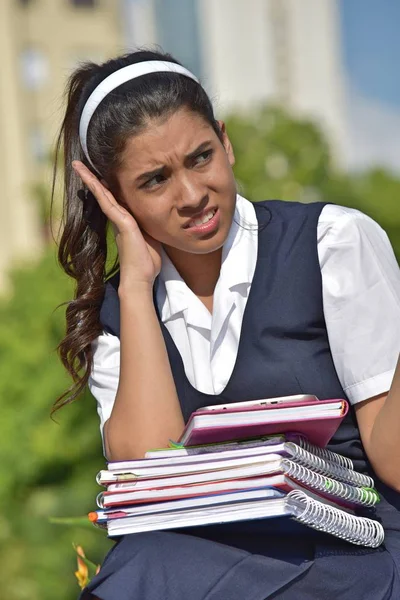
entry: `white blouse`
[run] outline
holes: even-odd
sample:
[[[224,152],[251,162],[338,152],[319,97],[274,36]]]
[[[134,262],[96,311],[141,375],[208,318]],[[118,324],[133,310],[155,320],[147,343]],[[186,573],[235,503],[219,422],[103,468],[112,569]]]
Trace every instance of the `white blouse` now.
[[[326,205],[320,215],[317,228],[318,255],[322,276],[324,313],[333,360],[342,386],[352,405],[389,390],[400,349],[400,271],[387,235],[377,223],[360,211],[335,205]],[[236,358],[243,316],[256,265],[258,244],[258,224],[253,204],[238,195],[234,221],[223,249],[221,273],[215,290],[212,314],[186,285],[165,253],[162,258],[162,267],[156,292],[156,299],[162,321],[169,331],[182,357],[186,374],[191,384],[200,391],[209,394],[220,394],[230,378]],[[119,338],[104,332],[93,342],[94,352],[93,368],[89,381],[90,392],[96,397],[101,431],[106,420],[110,417],[118,386],[120,355]]]

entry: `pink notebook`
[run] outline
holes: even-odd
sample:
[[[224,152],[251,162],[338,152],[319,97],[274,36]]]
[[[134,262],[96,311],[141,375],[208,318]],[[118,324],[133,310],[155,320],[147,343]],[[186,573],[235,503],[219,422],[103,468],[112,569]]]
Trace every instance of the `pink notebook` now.
[[[321,447],[325,446],[334,434],[348,411],[348,403],[340,398],[332,400],[297,402],[265,406],[245,410],[236,407],[234,402],[230,408],[218,410],[198,410],[192,414],[179,441],[183,446],[190,446],[256,437],[280,433],[296,433],[305,436],[309,442]]]

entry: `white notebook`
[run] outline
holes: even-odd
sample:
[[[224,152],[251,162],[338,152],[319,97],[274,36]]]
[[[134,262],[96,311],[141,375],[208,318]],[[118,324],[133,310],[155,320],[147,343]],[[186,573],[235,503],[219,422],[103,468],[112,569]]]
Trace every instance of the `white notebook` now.
[[[276,454],[245,457],[223,461],[213,461],[209,463],[188,466],[196,470],[183,472],[177,471],[166,476],[162,477],[156,475],[150,476],[146,473],[149,469],[143,471],[141,475],[137,472],[100,471],[99,483],[104,483],[105,479],[112,475],[115,482],[123,482],[130,479],[134,490],[172,487],[216,481],[255,477],[260,477],[268,475],[285,474],[295,481],[328,497],[341,499],[348,504],[358,504],[368,506],[374,506],[380,500],[378,492],[372,488],[354,486],[325,476],[302,465]]]
[[[354,544],[372,547],[377,547],[384,542],[384,531],[382,526],[379,522],[362,517],[358,517],[324,503],[315,500],[302,491],[295,490],[284,497],[243,501],[239,503],[227,504],[218,507],[214,505],[171,512],[164,512],[159,514],[141,515],[112,519],[107,524],[109,537],[156,530],[166,530],[176,528],[215,524],[248,520],[282,517],[292,517],[297,521],[318,530],[334,535]]]
[[[305,487],[283,474],[266,477],[220,481],[201,484],[176,486],[158,489],[136,490],[132,488],[128,490],[120,489],[124,484],[117,484],[110,486],[110,490],[97,496],[98,507],[110,510],[129,511],[140,511],[142,503],[147,503],[148,512],[158,511],[158,506],[169,505],[169,510],[176,509],[180,506],[186,508],[185,501],[195,499],[200,506],[205,498],[215,498],[216,503],[221,503],[220,497],[226,501],[237,493],[242,494],[257,491],[270,494],[275,493],[282,495],[296,489],[305,491]],[[321,499],[317,492],[315,494],[307,489],[308,494],[315,499]],[[322,501],[330,503],[325,497]],[[206,501],[211,504],[210,500]]]
[[[374,487],[374,482],[372,478],[340,464],[338,460],[332,463],[329,459],[333,453],[326,450],[317,448],[306,442],[297,443],[277,440],[263,441],[249,445],[239,445],[235,448],[200,454],[177,455],[165,453],[163,457],[158,457],[156,453],[147,458],[128,461],[113,462],[108,464],[108,471],[103,471],[98,479],[103,483],[114,480],[118,473],[133,473],[138,477],[161,477],[210,470],[219,464],[238,466],[251,457],[278,454],[321,474],[357,486]]]

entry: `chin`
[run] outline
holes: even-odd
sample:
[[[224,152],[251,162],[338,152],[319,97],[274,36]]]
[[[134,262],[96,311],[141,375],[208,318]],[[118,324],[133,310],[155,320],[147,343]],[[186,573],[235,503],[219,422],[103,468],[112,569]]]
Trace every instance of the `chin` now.
[[[217,245],[213,245],[212,247],[206,248],[198,248],[190,250],[188,250],[188,253],[198,255],[207,255],[216,252],[222,248],[223,244],[222,242],[221,244]]]
[[[194,254],[207,254],[215,252],[221,249],[225,242],[228,236],[229,231],[223,231],[219,230],[219,231],[208,236],[204,236],[203,238],[189,244],[185,244],[185,248],[181,249],[185,251]]]
[[[207,239],[205,238],[194,243],[187,243],[182,243],[182,240],[172,240],[168,243],[164,242],[163,245],[166,249],[170,248],[172,252],[184,253],[198,255],[204,255],[213,253],[221,249],[225,242],[227,236],[215,235]]]

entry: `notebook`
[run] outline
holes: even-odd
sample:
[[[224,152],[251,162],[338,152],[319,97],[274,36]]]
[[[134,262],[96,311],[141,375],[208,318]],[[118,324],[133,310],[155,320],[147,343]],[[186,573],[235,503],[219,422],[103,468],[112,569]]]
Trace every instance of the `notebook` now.
[[[114,462],[108,464],[108,470],[112,472],[134,472],[136,476],[162,477],[210,469],[221,461],[242,459],[271,454],[277,454],[290,459],[321,474],[358,486],[373,487],[374,483],[373,479],[366,475],[359,473],[340,464],[340,455],[336,455],[338,461],[330,462],[332,453],[324,449],[320,449],[300,440],[296,442],[284,441],[284,436],[276,436],[264,440],[254,441],[246,445],[242,443],[228,449],[215,452],[200,453],[193,455],[170,454],[164,457],[159,458],[156,452],[146,458],[137,460]],[[240,461],[231,464],[240,465]]]
[[[229,441],[185,447],[183,445],[171,442],[171,446],[167,448],[149,450],[145,454],[145,458],[170,458],[180,456],[192,456],[200,454],[205,454],[217,452],[223,452],[227,450],[237,450],[254,447],[261,445],[272,445],[287,442],[291,442],[295,443],[302,448],[328,462],[339,465],[354,471],[354,465],[351,459],[325,448],[309,443],[304,436],[287,433],[285,434],[275,434],[252,438],[246,438],[241,440]],[[114,462],[108,462],[108,468],[113,468]]]
[[[235,403],[225,409],[209,411],[200,409],[192,414],[179,441],[183,446],[191,446],[276,434],[291,432],[303,435],[313,444],[323,447],[327,444],[336,431],[348,411],[348,405],[345,400],[337,399],[330,400],[298,402],[256,407],[245,411],[235,407]]]
[[[97,497],[97,504],[99,508],[118,508],[132,507],[136,504],[146,504],[154,506],[154,502],[165,505],[172,504],[168,501],[179,501],[187,499],[197,498],[200,505],[204,496],[211,497],[217,497],[235,493],[245,493],[254,489],[265,490],[274,488],[286,493],[296,489],[305,490],[305,487],[283,474],[279,474],[266,477],[259,477],[244,479],[218,481],[201,484],[186,485],[163,488],[153,488],[142,490],[138,490],[133,487],[124,489],[119,487],[129,484],[117,484],[110,486],[106,492],[100,493]],[[320,494],[306,490],[313,497],[321,499]]]
[[[325,496],[339,498],[349,504],[358,504],[368,506],[374,506],[379,500],[379,495],[373,488],[365,487],[357,487],[331,478],[311,470],[277,454],[266,454],[219,461],[214,461],[197,465],[188,465],[192,469],[188,471],[179,471],[177,466],[168,468],[173,470],[171,474],[162,476],[158,468],[144,468],[133,471],[99,471],[98,480],[100,484],[115,482],[131,481],[135,490],[162,488],[225,480],[229,480],[278,474],[285,474],[295,481],[313,490],[317,490]]]
[[[251,488],[238,491],[227,491],[210,495],[206,494],[191,496],[180,498],[171,498],[167,501],[151,503],[141,503],[117,506],[114,509],[112,505],[106,510],[89,513],[89,517],[91,521],[96,523],[105,522],[112,519],[145,514],[153,514],[164,512],[179,511],[185,509],[211,505],[217,506],[217,505],[254,499],[264,499],[268,497],[282,497],[285,495],[283,491],[271,487],[254,487],[254,484]],[[100,508],[106,508],[108,504],[104,503]]]
[[[321,531],[326,532],[346,540],[354,544],[372,547],[378,547],[384,540],[384,530],[380,523],[371,519],[356,516],[328,504],[315,500],[302,491],[295,490],[284,496],[272,497],[268,493],[266,498],[259,498],[224,504],[217,507],[213,505],[208,505],[176,511],[122,517],[108,520],[107,525],[108,534],[112,537],[122,535],[157,530],[165,530],[176,528],[196,526],[248,520],[283,517],[291,517],[299,522]]]

